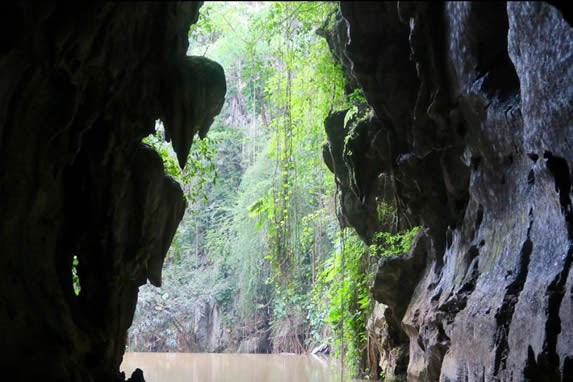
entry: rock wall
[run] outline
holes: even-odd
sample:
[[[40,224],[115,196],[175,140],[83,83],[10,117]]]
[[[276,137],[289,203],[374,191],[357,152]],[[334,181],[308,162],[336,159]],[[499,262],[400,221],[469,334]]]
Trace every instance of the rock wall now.
[[[224,73],[220,65],[201,57],[186,57],[189,26],[197,20],[200,3],[83,3],[29,2],[3,3],[0,15],[0,260],[0,368],[15,381],[45,380],[54,381],[109,381],[123,378],[119,373],[128,328],[132,321],[139,286],[149,281],[160,286],[163,260],[186,205],[178,183],[165,176],[161,159],[153,150],[141,143],[141,139],[154,131],[155,120],[162,119],[183,167],[195,132],[204,135],[223,102],[225,91]],[[74,294],[72,282],[72,260],[75,255],[79,259],[78,271],[81,287],[79,295]]]
[[[337,179],[353,196],[339,195],[343,221],[354,226],[367,242],[379,227],[370,218],[381,200],[394,204],[408,225],[424,226],[409,255],[381,262],[373,292],[376,299],[390,308],[388,328],[397,322],[400,330],[386,344],[388,354],[398,354],[405,344],[409,354],[380,362],[390,379],[422,381],[565,381],[573,375],[573,213],[571,205],[571,171],[573,164],[573,33],[570,14],[545,2],[484,3],[480,2],[341,2],[341,17],[328,39],[334,53],[363,91],[373,111],[367,125],[351,140],[363,142],[352,161],[342,154],[349,149],[331,133],[325,155],[339,162]],[[391,178],[391,198],[381,190],[381,179]],[[343,211],[362,211],[363,220]],[[399,367],[406,358],[407,369]]]

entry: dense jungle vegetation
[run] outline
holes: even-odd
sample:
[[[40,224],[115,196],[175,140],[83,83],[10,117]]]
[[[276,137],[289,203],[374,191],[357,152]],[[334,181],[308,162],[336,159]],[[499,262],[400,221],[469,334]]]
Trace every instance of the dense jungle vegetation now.
[[[337,6],[337,2],[214,2],[203,5],[199,22],[190,29],[190,54],[203,55],[217,61],[225,68],[228,89],[225,106],[204,140],[196,137],[186,169],[180,170],[169,143],[164,141],[161,121],[157,122],[157,134],[144,140],[161,154],[167,172],[180,183],[186,194],[188,207],[165,262],[162,288],[147,286],[140,288],[138,308],[129,337],[129,351],[214,351],[305,352],[322,343],[331,344],[336,355],[342,355],[354,374],[366,373],[367,330],[365,325],[374,306],[368,289],[379,256],[407,251],[413,233],[389,235],[384,248],[364,245],[351,229],[341,230],[336,216],[335,181],[322,159],[321,147],[325,140],[324,121],[330,111],[365,105],[359,91],[345,92],[346,83],[341,69],[334,61],[325,40],[316,33],[318,28],[326,28],[330,17]],[[385,212],[392,216],[391,206]]]

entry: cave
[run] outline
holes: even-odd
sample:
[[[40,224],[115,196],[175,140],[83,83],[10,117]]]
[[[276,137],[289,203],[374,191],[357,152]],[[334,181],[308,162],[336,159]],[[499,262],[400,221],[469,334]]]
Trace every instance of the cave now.
[[[391,308],[384,314],[391,332],[380,351],[383,357],[399,348],[401,356],[394,360],[395,380],[427,381],[530,380],[564,381],[571,377],[573,350],[573,255],[570,193],[573,159],[573,32],[566,8],[541,2],[510,2],[491,5],[479,2],[342,2],[332,30],[321,31],[349,80],[361,88],[373,112],[353,127],[354,137],[346,146],[343,111],[325,121],[329,144],[323,148],[339,183],[340,219],[369,243],[377,229],[376,200],[392,198],[405,220],[424,226],[408,256],[380,263],[373,291],[375,298]],[[0,367],[14,381],[124,381],[120,368],[140,286],[148,281],[159,288],[164,258],[186,205],[180,186],[165,174],[160,156],[140,140],[154,132],[156,120],[161,120],[183,168],[195,136],[204,137],[223,104],[226,90],[224,68],[205,57],[187,57],[189,27],[200,17],[201,2],[139,3],[69,3],[20,1],[2,4],[0,29],[0,239]],[[392,181],[390,194],[380,186],[383,178]],[[72,272],[77,275],[82,289],[74,290]]]

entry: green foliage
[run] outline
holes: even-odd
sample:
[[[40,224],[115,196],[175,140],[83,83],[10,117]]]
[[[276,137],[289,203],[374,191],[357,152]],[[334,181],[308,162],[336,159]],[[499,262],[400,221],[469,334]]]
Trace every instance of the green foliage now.
[[[215,151],[215,145],[209,137],[201,139],[196,135],[187,160],[187,164],[184,169],[180,169],[177,163],[176,156],[170,145],[166,143],[163,137],[164,131],[162,123],[158,122],[156,125],[156,134],[145,137],[142,142],[150,146],[159,154],[162,159],[165,173],[175,179],[182,187],[187,201],[193,205],[201,198],[205,201],[207,197],[205,188],[208,183],[215,183],[217,178],[217,173],[214,161]]]
[[[367,102],[364,96],[363,91],[359,88],[355,88],[347,97],[350,104],[357,106],[362,106],[367,104]]]
[[[339,233],[335,251],[323,264],[323,269],[319,274],[317,282],[314,286],[313,295],[313,300],[316,301],[326,297],[328,304],[328,312],[325,320],[333,329],[332,341],[336,350],[339,355],[343,354],[350,372],[354,375],[360,375],[362,353],[365,348],[367,339],[366,324],[373,305],[369,290],[368,263],[368,249],[352,230],[347,228]]]
[[[156,132],[154,135],[150,135],[144,138],[142,142],[152,147],[160,156],[163,162],[164,169],[165,173],[180,182],[182,182],[184,178],[181,178],[181,171],[177,163],[176,156],[173,155],[172,151],[168,145],[164,141],[162,132],[159,128],[158,130],[157,127],[162,125],[157,123],[156,122]]]
[[[265,196],[268,195],[272,180],[272,163],[264,159],[264,154],[254,164],[246,170],[241,183],[238,196],[233,207],[230,236],[233,240],[233,246],[229,253],[229,263],[236,273],[238,278],[239,295],[237,301],[237,312],[241,318],[248,321],[255,313],[252,308],[257,304],[267,304],[270,291],[266,282],[269,270],[264,258],[268,251],[267,232],[269,228],[268,220],[264,219],[267,210],[261,209],[261,216],[254,216],[254,211],[249,211],[249,207],[262,200],[266,201]]]
[[[380,232],[376,233],[374,242],[375,243],[369,246],[369,252],[371,256],[381,257],[386,256],[404,254],[408,252],[412,244],[413,240],[421,227],[414,227],[401,233],[393,234],[386,232]]]
[[[375,244],[367,246],[359,239],[355,232],[347,228],[340,232],[337,237],[332,254],[323,261],[321,270],[311,292],[311,305],[316,307],[316,311],[310,313],[308,317],[316,332],[320,326],[322,319],[330,325],[332,330],[330,340],[334,345],[337,354],[343,356],[348,368],[353,375],[360,375],[366,373],[365,353],[367,344],[367,335],[366,324],[373,307],[373,300],[369,291],[372,285],[374,272],[371,271],[378,257],[407,253],[420,227],[415,227],[401,233],[393,234],[386,232],[378,232],[375,236]]]
[[[372,285],[374,272],[371,271],[378,257],[407,253],[419,228],[419,226],[401,233],[393,234],[386,232],[380,232],[375,235],[376,239],[374,245],[366,246],[353,231],[348,228],[338,233],[332,254],[323,261],[320,272],[313,286],[311,294],[310,305],[315,307],[314,311],[309,312],[308,319],[313,328],[315,337],[319,330],[322,322],[327,322],[331,328],[330,340],[339,356],[343,356],[347,367],[353,375],[361,375],[366,373],[367,320],[372,311],[373,301],[369,291]]]
[[[79,264],[79,261],[76,255],[73,256],[72,265],[72,278],[74,293],[77,297],[81,291],[81,287],[80,280],[78,275],[77,268]]]

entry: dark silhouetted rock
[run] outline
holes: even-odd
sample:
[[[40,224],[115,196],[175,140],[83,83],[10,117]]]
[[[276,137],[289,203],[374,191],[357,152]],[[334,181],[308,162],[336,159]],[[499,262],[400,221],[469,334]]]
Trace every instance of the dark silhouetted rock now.
[[[311,351],[311,354],[316,355],[329,355],[331,352],[331,346],[328,344],[322,344],[318,346]]]
[[[163,111],[162,118],[165,122],[166,138],[173,141],[173,147],[177,154],[179,164],[181,168],[185,166],[194,135],[198,134],[200,138],[204,138],[216,115],[221,111],[226,91],[225,75],[222,67],[217,63],[204,57],[197,56],[185,57],[185,58],[171,67],[164,84]]]
[[[126,382],[145,382],[145,381],[142,369],[136,368],[133,372],[131,376]]]
[[[201,2],[164,3],[40,2],[21,1],[3,5],[0,14],[0,214],[0,366],[5,376],[16,375],[22,380],[109,382],[120,376],[119,368],[125,348],[126,333],[132,321],[139,287],[148,281],[160,286],[163,260],[185,208],[185,203],[180,186],[164,173],[161,157],[140,140],[154,131],[155,121],[163,118],[183,166],[194,134],[205,135],[226,94],[223,68],[208,59],[186,57],[189,27],[197,18]],[[78,297],[74,294],[71,271],[74,255],[79,260],[78,271],[81,287]],[[141,371],[130,380],[143,381]]]

